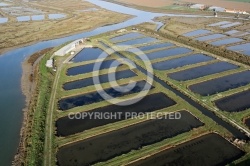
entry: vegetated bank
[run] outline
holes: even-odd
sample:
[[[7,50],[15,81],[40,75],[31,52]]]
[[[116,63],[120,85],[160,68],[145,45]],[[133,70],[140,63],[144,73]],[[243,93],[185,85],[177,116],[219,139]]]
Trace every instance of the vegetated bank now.
[[[55,49],[46,49],[36,53],[31,56],[27,61],[27,62],[33,66],[36,63],[38,63],[35,68],[35,70],[32,75],[27,75],[25,80],[32,81],[31,84],[34,84],[35,87],[32,92],[28,93],[30,99],[28,103],[27,102],[27,107],[24,116],[23,126],[21,132],[21,137],[20,144],[17,155],[16,154],[15,159],[13,162],[14,165],[27,165],[32,166],[41,165],[43,162],[43,156],[45,133],[44,135],[45,129],[45,124],[47,108],[50,96],[52,83],[53,83],[53,75],[54,75],[53,71],[45,66],[47,60],[48,60]]]

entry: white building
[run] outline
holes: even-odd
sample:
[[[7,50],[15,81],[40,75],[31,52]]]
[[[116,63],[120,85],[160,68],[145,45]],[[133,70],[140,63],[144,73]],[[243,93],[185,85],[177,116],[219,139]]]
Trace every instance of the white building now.
[[[195,5],[191,5],[190,8],[197,9],[204,9],[205,7],[205,5],[203,4],[193,4]]]
[[[211,6],[211,8],[210,6],[208,10],[215,10],[217,12],[225,12],[226,10],[226,9],[221,7],[215,6]]]
[[[53,59],[49,59],[51,60],[47,60],[46,65],[46,67],[53,68]]]
[[[79,39],[77,40],[76,40],[63,47],[54,53],[55,56],[63,56],[69,53],[76,48],[76,46],[80,44],[80,42],[83,42],[83,39]]]

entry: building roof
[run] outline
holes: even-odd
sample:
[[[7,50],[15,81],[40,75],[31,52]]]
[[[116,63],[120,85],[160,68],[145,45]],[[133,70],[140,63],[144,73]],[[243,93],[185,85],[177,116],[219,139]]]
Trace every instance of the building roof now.
[[[70,51],[71,51],[73,45],[74,46],[77,42],[78,44],[81,39],[77,39],[79,40],[76,40],[63,47],[54,53],[54,55],[57,55],[62,56],[66,54]]]

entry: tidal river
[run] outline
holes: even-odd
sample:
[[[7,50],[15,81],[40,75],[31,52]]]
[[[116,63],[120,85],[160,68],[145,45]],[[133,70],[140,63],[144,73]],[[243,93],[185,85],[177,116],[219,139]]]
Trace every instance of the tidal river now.
[[[88,1],[108,10],[131,15],[136,16],[131,19],[124,22],[112,25],[97,28],[91,31],[78,34],[58,39],[40,42],[32,45],[12,50],[0,56],[0,116],[0,166],[6,166],[11,165],[11,161],[12,161],[16,152],[19,143],[20,131],[22,125],[23,115],[22,109],[25,107],[25,97],[22,93],[21,88],[21,80],[22,70],[21,65],[24,60],[29,56],[34,53],[43,49],[60,45],[68,41],[74,40],[95,35],[109,31],[120,29],[129,26],[137,24],[144,22],[151,22],[154,17],[164,16],[162,15],[185,17],[203,17],[205,16],[191,15],[185,15],[167,14],[155,13],[147,12],[103,1],[99,0],[88,0]],[[157,24],[161,27],[161,22]]]

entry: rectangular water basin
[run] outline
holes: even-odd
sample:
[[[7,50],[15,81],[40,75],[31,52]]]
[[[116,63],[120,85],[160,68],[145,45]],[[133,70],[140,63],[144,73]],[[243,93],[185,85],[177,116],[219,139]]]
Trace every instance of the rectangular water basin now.
[[[60,136],[66,136],[77,133],[97,127],[116,122],[131,118],[132,114],[144,114],[150,112],[151,112],[172,106],[176,104],[176,102],[169,98],[169,97],[162,93],[158,93],[156,94],[152,94],[145,97],[143,99],[136,103],[131,105],[129,104],[124,106],[116,105],[111,105],[103,107],[88,111],[89,114],[81,119],[73,119],[68,117],[68,116],[58,119],[56,123],[57,131],[57,135]],[[117,118],[106,118],[101,119],[97,118],[97,119],[91,117],[91,116],[96,114],[100,114],[100,116],[104,116],[105,114],[114,115],[118,115]],[[129,102],[125,101],[121,104],[123,105],[126,103],[134,102],[134,100],[130,100],[128,101]]]
[[[245,71],[241,72],[233,74],[226,76],[221,77],[207,81],[189,86],[190,90],[203,96],[212,95],[217,93],[226,91],[232,89],[247,85],[248,84],[250,83],[250,71]]]
[[[142,37],[145,36],[141,34],[136,32],[131,32],[133,33],[129,33],[122,35],[117,36],[110,39],[110,41],[114,43],[114,42],[118,42],[119,41],[131,39],[136,38]]]
[[[196,38],[196,40],[201,41],[206,41],[216,39],[222,38],[227,36],[226,35],[220,34],[211,34],[213,35],[209,35]]]
[[[218,166],[227,165],[243,156],[245,153],[225,139],[219,135],[214,133],[211,133],[194,139],[171,148],[169,148],[153,155],[147,157],[143,159],[135,161],[134,163],[128,164],[128,166],[152,166],[150,165],[157,166],[196,166]]]
[[[245,91],[238,93],[232,95],[215,101],[216,106],[220,109],[224,111],[231,112],[238,112],[243,111],[250,108],[250,101],[249,103],[250,95],[250,91],[248,90],[249,91]]]
[[[183,36],[190,37],[201,35],[203,35],[211,33],[211,31],[204,29],[201,29],[193,31],[183,34]]]
[[[230,44],[245,41],[243,39],[237,38],[226,38],[228,39],[224,39],[213,42],[211,44],[216,46],[220,46]]]
[[[149,59],[151,60],[161,58],[172,56],[181,55],[179,54],[184,54],[192,52],[193,51],[189,49],[184,47],[178,47],[174,48],[163,50],[158,51],[146,54]],[[140,58],[138,57],[137,57],[138,59]]]
[[[208,56],[201,54],[193,54],[195,55],[191,55],[180,58],[164,61],[157,63],[153,64],[153,68],[159,70],[167,70],[175,68],[182,67],[186,65],[189,65],[198,63],[208,61],[214,59],[213,57]]]
[[[114,74],[115,78],[111,77],[110,81],[109,78],[109,74],[111,74],[112,73],[101,75],[99,76],[99,80],[101,84],[113,81],[127,78],[136,76],[136,74],[130,70],[125,70],[123,71],[118,71]],[[63,85],[63,89],[66,90],[70,90],[77,89],[89,86],[94,85],[93,77],[89,77],[91,78],[87,78],[71,82],[66,83]]]
[[[128,46],[132,45],[141,44],[154,42],[159,41],[155,38],[149,37],[144,37],[146,38],[142,38],[130,40],[122,42],[117,43],[115,44],[122,45],[128,45]]]
[[[167,138],[171,138],[182,133],[188,132],[194,128],[198,128],[204,124],[197,119],[193,115],[186,111],[180,111],[178,112],[182,117],[179,119],[167,119],[167,115],[163,118],[157,119],[153,119],[149,120],[127,127],[106,133],[83,140],[66,145],[60,148],[57,154],[57,157],[59,165],[77,165],[86,166],[93,165],[99,162],[106,161],[117,156],[128,153],[132,150],[136,150],[148,145],[156,143],[161,141]],[[229,147],[222,144],[226,151]],[[211,147],[216,148],[216,146],[210,146]],[[214,141],[218,143],[218,140]]]
[[[246,43],[246,44],[237,45],[229,47],[226,48],[233,51],[238,51],[246,55],[250,56],[250,43]]]
[[[133,87],[133,83],[127,84],[124,88],[124,86],[117,87],[120,91],[115,90],[117,89],[112,88],[108,88],[103,90],[103,92],[101,91],[99,92],[92,92],[80,95],[69,97],[62,99],[58,102],[59,106],[59,109],[64,111],[75,107],[86,105],[98,102],[105,100],[100,94],[101,93],[102,95],[105,91],[109,96],[106,98],[109,99],[112,97],[114,98],[123,96],[136,93],[141,91],[144,90],[148,90],[147,86],[151,88],[147,82],[145,81],[140,81],[135,83],[137,84]],[[123,92],[129,88],[133,88],[129,91],[127,92]]]
[[[213,74],[219,73],[225,71],[234,69],[238,68],[238,66],[225,62],[217,62],[215,63],[206,65],[193,68],[177,72],[169,74],[168,76],[172,79],[180,81],[183,81],[190,80],[202,77]]]

